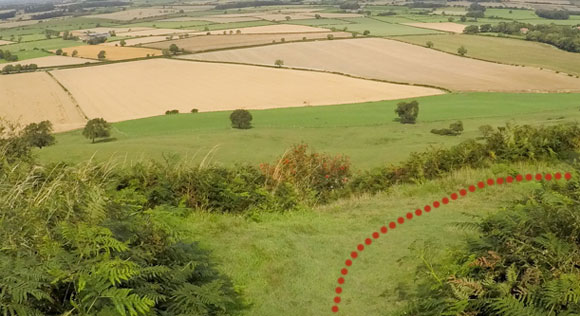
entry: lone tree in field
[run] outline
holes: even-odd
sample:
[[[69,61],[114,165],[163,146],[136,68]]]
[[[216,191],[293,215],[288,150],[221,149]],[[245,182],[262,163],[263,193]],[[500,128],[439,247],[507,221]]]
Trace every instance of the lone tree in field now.
[[[231,123],[233,128],[242,129],[249,129],[253,126],[251,126],[251,122],[253,118],[250,112],[246,110],[242,109],[238,109],[238,110],[233,111],[230,116]]]
[[[22,131],[22,135],[28,144],[35,147],[41,148],[55,144],[55,137],[51,134],[52,130],[52,123],[47,120],[38,123],[32,123],[27,125]]]
[[[414,124],[418,116],[419,110],[419,103],[415,100],[409,102],[399,102],[395,111],[399,117],[399,121],[404,124]]]
[[[432,41],[427,41],[426,43],[426,47],[429,48],[433,48],[434,44]]]
[[[96,118],[88,121],[82,133],[86,138],[91,139],[93,144],[95,142],[95,138],[105,138],[110,136],[110,124],[102,118]]]
[[[169,51],[174,55],[176,55],[179,51],[179,47],[175,44],[171,44],[169,47]]]
[[[126,46],[126,42],[123,38],[120,42],[121,47],[122,47]]]
[[[460,46],[462,47],[459,47],[457,51],[460,56],[464,56],[467,52],[467,50],[464,46]]]
[[[284,61],[280,59],[277,59],[274,64],[275,64],[275,66],[279,67],[279,68],[283,66],[284,65]]]
[[[105,59],[106,57],[106,51],[102,50],[98,53],[98,56],[97,54],[98,59]]]
[[[60,56],[61,55],[63,54],[63,50],[59,48],[59,50],[58,48],[55,52],[55,54]]]

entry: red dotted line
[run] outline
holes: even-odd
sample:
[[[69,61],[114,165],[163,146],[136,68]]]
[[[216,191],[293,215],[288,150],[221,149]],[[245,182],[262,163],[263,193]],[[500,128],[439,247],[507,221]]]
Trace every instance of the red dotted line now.
[[[487,179],[486,183],[481,181],[474,185],[469,186],[467,189],[462,189],[449,195],[449,197],[444,197],[439,201],[435,201],[430,205],[423,206],[423,209],[418,208],[413,212],[409,212],[402,216],[397,218],[396,222],[392,221],[387,226],[383,226],[378,230],[381,232],[373,232],[370,237],[366,239],[356,247],[356,250],[350,253],[350,258],[345,261],[345,267],[341,269],[340,273],[342,276],[338,278],[338,285],[335,289],[336,295],[333,300],[335,304],[331,310],[335,313],[339,311],[338,305],[341,301],[340,295],[343,291],[342,285],[345,283],[345,277],[349,272],[348,268],[352,266],[354,259],[358,258],[361,252],[365,249],[365,245],[370,246],[374,240],[378,239],[381,234],[386,234],[388,231],[393,229],[416,216],[421,216],[424,212],[428,213],[434,208],[439,208],[441,204],[446,205],[451,201],[457,200],[460,196],[463,197],[469,192],[475,192],[477,188],[482,189],[486,186],[492,186],[495,184],[501,185],[507,183],[520,182],[524,180],[531,181],[534,179],[538,181],[545,180],[549,181],[553,179],[559,180],[563,177],[559,171],[553,175],[549,174],[543,175],[539,173],[535,175],[530,174],[522,175],[518,175],[515,177],[509,176],[505,178]],[[564,178],[570,180],[572,176],[570,173],[565,173]]]

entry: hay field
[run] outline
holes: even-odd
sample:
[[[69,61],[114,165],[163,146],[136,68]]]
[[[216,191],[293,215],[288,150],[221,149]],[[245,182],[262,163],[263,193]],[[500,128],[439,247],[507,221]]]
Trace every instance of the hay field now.
[[[454,33],[463,33],[464,28],[465,30],[466,25],[450,22],[443,22],[441,23],[402,23],[405,25],[421,28],[430,29]]]
[[[176,13],[179,11],[177,9],[149,8],[142,8],[140,9],[133,9],[104,14],[92,15],[91,18],[98,18],[114,20],[125,21],[130,21],[136,19],[141,19],[146,18],[166,15]]]
[[[201,111],[213,111],[232,110],[237,108],[256,109],[339,104],[394,99],[442,94],[442,91],[429,88],[400,85],[350,78],[344,76],[312,72],[239,65],[194,62],[169,59],[152,59],[148,60],[72,69],[57,70],[52,73],[74,96],[88,117],[101,117],[114,122],[159,115],[170,109],[177,109],[181,112],[188,112],[194,107]]]
[[[269,25],[249,27],[235,29],[231,29],[215,30],[210,32],[210,34],[223,34],[223,32],[229,33],[231,31],[235,33],[237,30],[241,31],[241,34],[262,34],[285,33],[306,33],[325,32],[329,32],[329,29],[322,28],[303,25],[285,24],[272,24],[274,25]],[[198,32],[196,34],[204,35],[208,32]]]
[[[180,48],[192,53],[197,52],[220,49],[241,47],[267,44],[275,42],[280,43],[283,37],[286,42],[297,41],[302,41],[304,37],[309,40],[314,39],[326,39],[328,35],[332,35],[336,38],[348,38],[353,36],[349,33],[343,32],[321,32],[317,33],[297,33],[275,34],[243,34],[221,35],[206,35],[149,44],[145,46],[158,49],[167,49],[171,44],[175,44]],[[275,59],[268,63],[273,63]]]
[[[45,72],[28,73],[0,76],[0,117],[12,122],[17,122],[22,125],[34,122],[39,122],[43,120],[50,120],[53,124],[55,131],[61,131],[68,130],[80,127],[85,124],[85,119],[76,107],[67,93]]]
[[[323,41],[296,43],[206,53],[184,56],[191,59],[236,62],[271,65],[275,59],[283,59],[286,66],[333,71],[364,77],[400,82],[431,85],[445,88],[456,91],[536,92],[559,92],[580,91],[580,79],[562,74],[557,74],[550,70],[542,70],[535,68],[504,65],[462,57],[388,39],[365,38],[331,41]]]
[[[114,61],[146,57],[147,55],[154,56],[161,55],[161,51],[153,49],[132,47],[121,47],[101,45],[86,45],[84,46],[80,46],[61,49],[71,57],[75,50],[78,52],[77,57],[92,59],[98,59],[99,52],[104,50],[106,53],[106,60],[112,60]]]
[[[22,65],[35,64],[39,67],[52,67],[59,66],[78,65],[88,63],[94,63],[98,61],[90,59],[79,58],[75,57],[61,56],[44,56],[46,57],[41,57],[24,60],[10,63],[2,64],[2,66],[9,65],[15,65],[19,64]]]
[[[158,42],[165,41],[167,40],[167,36],[149,36],[147,37],[142,37],[130,39],[125,39],[126,46],[132,46],[146,44]],[[119,41],[111,41],[113,42],[107,42],[100,45],[107,46],[121,46]]]

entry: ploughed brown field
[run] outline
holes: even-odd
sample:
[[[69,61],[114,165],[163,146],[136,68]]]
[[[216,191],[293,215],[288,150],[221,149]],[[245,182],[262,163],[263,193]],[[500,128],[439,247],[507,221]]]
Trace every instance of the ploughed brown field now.
[[[285,66],[338,72],[368,78],[407,83],[430,85],[457,91],[537,92],[580,92],[580,79],[548,70],[530,67],[520,67],[482,61],[441,52],[393,40],[374,38],[363,39],[352,39],[293,43],[196,54],[180,57],[198,60],[219,61],[271,65],[278,59],[283,59]]]
[[[160,42],[158,43],[144,44],[148,47],[160,49],[167,49],[171,44],[175,44],[180,48],[182,48],[189,52],[197,52],[229,48],[241,47],[267,44],[275,42],[279,43],[283,41],[287,42],[294,41],[302,41],[305,37],[307,40],[318,39],[327,39],[327,35],[331,35],[335,38],[345,38],[352,37],[352,34],[345,32],[307,32],[309,33],[259,34],[245,34],[209,35],[203,35],[182,39]],[[273,60],[268,63],[273,63]]]
[[[63,131],[81,127],[85,124],[85,119],[68,94],[60,87],[56,81],[45,72],[34,72],[30,73],[17,74],[0,76],[0,117],[10,122],[16,122],[21,125],[46,120],[50,120],[53,124],[55,131]]]
[[[67,88],[89,118],[102,117],[109,121],[120,121],[153,116],[162,115],[168,110],[176,109],[183,113],[195,108],[201,111],[214,111],[231,110],[239,108],[256,109],[353,103],[443,94],[441,90],[429,88],[385,83],[375,81],[351,78],[345,76],[315,72],[240,65],[184,61],[171,59],[151,59],[147,60],[52,71],[53,76]],[[44,106],[49,110],[53,106],[51,102],[45,102]],[[22,109],[26,107],[26,103],[16,105]]]

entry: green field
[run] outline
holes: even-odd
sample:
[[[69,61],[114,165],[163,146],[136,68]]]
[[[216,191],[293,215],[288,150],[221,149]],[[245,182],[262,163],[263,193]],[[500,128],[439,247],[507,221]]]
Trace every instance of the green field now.
[[[362,33],[366,30],[370,30],[370,35],[375,36],[413,35],[414,34],[435,34],[442,33],[434,30],[423,29],[394,23],[385,22],[374,18],[363,17],[361,18],[347,18],[341,19],[348,22],[334,25],[325,25],[326,28],[334,27],[338,30],[342,30],[346,27],[348,31],[353,31]]]
[[[415,36],[397,37],[399,40],[424,46],[427,41],[434,42],[434,48],[443,51],[456,54],[457,48],[463,45],[467,48],[467,56],[478,58],[501,63],[541,67],[571,74],[580,75],[580,54],[563,51],[551,45],[535,42],[513,39],[487,36],[469,35],[449,35]],[[526,52],[521,54],[514,54],[515,51]]]
[[[23,60],[40,57],[49,56],[53,54],[41,50],[43,49],[48,50],[54,50],[60,48],[72,47],[76,46],[85,45],[79,41],[67,40],[63,40],[60,38],[54,38],[50,39],[36,41],[17,43],[15,44],[5,45],[1,47],[4,50],[8,50],[19,57],[19,60]],[[1,60],[0,62],[6,62],[5,60]]]
[[[203,246],[211,250],[222,271],[231,277],[250,306],[241,314],[256,316],[285,315],[329,315],[340,270],[351,251],[373,232],[394,219],[445,195],[489,177],[505,176],[508,169],[523,172],[549,172],[554,169],[560,171],[565,169],[536,164],[532,165],[516,165],[488,170],[463,170],[439,181],[430,181],[421,185],[405,185],[395,187],[387,194],[341,201],[310,211],[281,214],[261,214],[248,217],[199,213],[191,215],[183,225]],[[484,189],[429,214],[412,220],[381,237],[363,251],[361,257],[357,258],[345,279],[340,307],[340,315],[390,315],[406,301],[396,290],[401,285],[412,288],[417,261],[408,247],[415,241],[428,241],[447,249],[463,239],[466,233],[454,227],[453,223],[473,220],[472,215],[481,216],[499,210],[511,201],[525,197],[539,187],[539,183],[524,183]]]
[[[228,112],[216,112],[163,116],[123,122],[114,124],[113,135],[114,141],[92,144],[81,136],[80,130],[59,134],[56,145],[37,151],[42,161],[83,161],[94,155],[99,160],[104,160],[113,155],[118,159],[135,160],[148,157],[161,159],[164,155],[175,153],[186,159],[198,162],[208,154],[213,162],[226,164],[241,163],[259,163],[273,160],[291,145],[302,142],[308,143],[319,151],[345,154],[351,157],[355,167],[364,168],[402,160],[411,152],[420,151],[431,145],[451,145],[466,139],[479,136],[478,127],[485,124],[497,126],[513,121],[521,123],[544,124],[565,120],[576,120],[580,118],[579,105],[579,94],[526,94],[468,93],[419,98],[420,112],[418,123],[414,125],[403,125],[393,121],[395,115],[393,109],[398,101],[391,101],[318,107],[307,107],[252,111],[254,128],[250,130],[234,130],[229,125]],[[431,129],[446,127],[455,120],[463,120],[465,133],[457,137],[440,136],[429,133]]]

